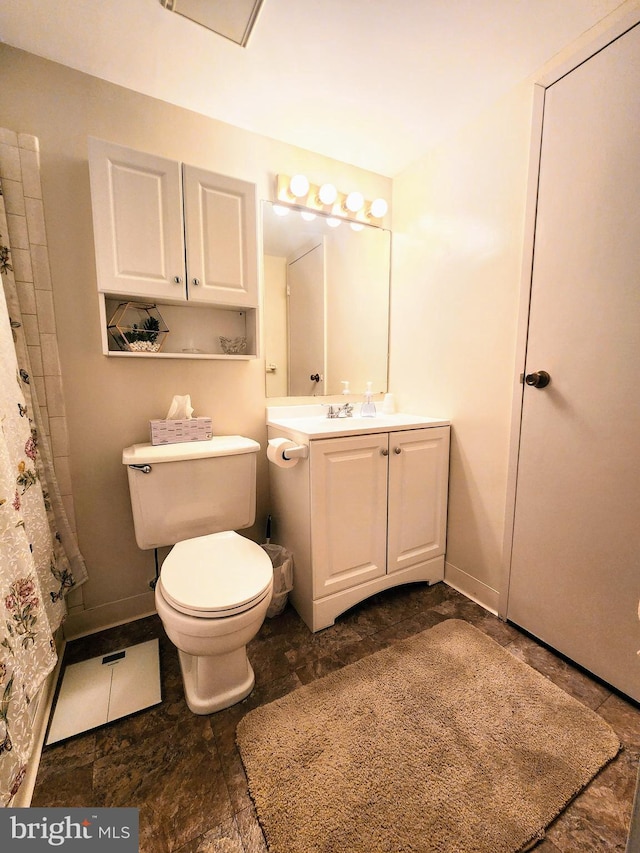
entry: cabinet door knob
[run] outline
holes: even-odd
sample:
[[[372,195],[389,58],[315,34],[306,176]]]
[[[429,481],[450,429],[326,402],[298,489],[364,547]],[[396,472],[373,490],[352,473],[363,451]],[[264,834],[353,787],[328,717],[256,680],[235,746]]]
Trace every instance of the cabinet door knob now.
[[[398,447],[398,446],[394,448],[394,453],[396,454],[400,454],[402,451],[401,447]]]
[[[174,276],[174,280],[173,278],[174,283],[179,284],[183,283],[182,282],[182,278],[179,276]]]
[[[380,452],[382,456],[386,457],[386,455],[387,457],[389,452],[387,448],[382,448]]]
[[[197,286],[200,284],[200,280],[197,278],[193,278],[192,280],[192,284],[195,286]]]

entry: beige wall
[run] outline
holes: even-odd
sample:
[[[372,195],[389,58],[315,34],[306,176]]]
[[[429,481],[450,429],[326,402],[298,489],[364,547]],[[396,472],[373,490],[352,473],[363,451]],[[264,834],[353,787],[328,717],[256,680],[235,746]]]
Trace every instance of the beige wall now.
[[[447,572],[448,581],[496,609],[501,566],[513,376],[529,144],[532,86],[523,86],[457,135],[445,148],[434,151],[397,177],[394,183],[394,232],[390,386],[401,409],[451,418],[452,434]]]
[[[390,245],[389,234],[381,231],[353,232],[349,229],[337,229],[325,241],[326,294],[326,366],[325,387],[329,393],[338,394],[343,390],[342,381],[348,381],[351,392],[361,401],[369,381],[375,395],[386,390],[388,369],[388,338]]]
[[[329,179],[339,187],[358,186],[366,197],[390,196],[389,179],[230,126],[133,92],[0,44],[0,114],[5,127],[40,137],[43,192],[63,378],[69,422],[71,471],[79,541],[91,576],[83,588],[84,613],[72,613],[68,622],[71,634],[134,617],[154,607],[147,582],[154,577],[153,552],[140,552],[134,540],[125,468],[120,463],[122,447],[148,439],[148,419],[164,416],[174,394],[190,394],[197,414],[211,415],[216,433],[242,433],[266,445],[264,375],[263,359],[240,362],[166,360],[107,358],[101,352],[87,155],[87,135],[92,135],[257,183],[258,198],[271,198],[277,172],[305,172],[314,183]],[[258,540],[262,539],[268,499],[267,464],[261,453],[259,467],[257,525],[249,534]]]

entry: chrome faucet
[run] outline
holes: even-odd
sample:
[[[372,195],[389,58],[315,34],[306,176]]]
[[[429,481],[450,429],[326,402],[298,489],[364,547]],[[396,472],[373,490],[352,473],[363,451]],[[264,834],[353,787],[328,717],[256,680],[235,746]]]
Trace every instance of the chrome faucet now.
[[[337,417],[341,417],[345,418],[347,417],[351,417],[353,413],[353,405],[347,402],[343,405],[339,407],[337,413]]]
[[[327,407],[327,418],[333,419],[351,417],[353,413],[353,405],[350,403],[346,403],[341,406],[335,406],[330,403]]]

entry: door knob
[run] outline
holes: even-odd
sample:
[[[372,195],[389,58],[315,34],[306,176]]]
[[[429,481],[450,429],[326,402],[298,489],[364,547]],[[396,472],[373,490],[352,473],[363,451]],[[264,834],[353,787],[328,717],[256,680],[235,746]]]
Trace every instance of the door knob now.
[[[310,381],[316,382],[316,383],[320,382],[321,378],[319,374],[318,373],[310,375]]]
[[[380,450],[380,454],[384,457],[388,456],[389,451],[385,448],[384,448]]]
[[[537,388],[543,388],[549,385],[551,381],[551,377],[549,373],[543,370],[525,375],[525,383],[529,386]]]

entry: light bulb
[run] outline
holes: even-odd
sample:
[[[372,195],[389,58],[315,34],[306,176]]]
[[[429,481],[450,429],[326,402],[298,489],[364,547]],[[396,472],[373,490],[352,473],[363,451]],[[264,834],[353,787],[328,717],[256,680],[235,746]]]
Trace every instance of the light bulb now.
[[[328,183],[321,186],[318,193],[318,197],[323,205],[332,205],[336,201],[337,193],[336,187]]]
[[[351,222],[350,225],[351,229],[356,232],[362,231],[365,227],[364,224],[356,222]]]
[[[382,218],[386,213],[388,209],[387,203],[383,198],[379,198],[374,200],[371,204],[369,211],[369,215],[376,218]]]
[[[289,214],[289,208],[281,205],[273,204],[273,211],[276,215],[281,216],[285,216]]]
[[[328,217],[326,221],[327,225],[333,228],[337,227],[341,224],[341,220],[335,217]]]
[[[306,221],[312,221],[316,218],[316,214],[310,211],[301,211],[300,216]]]
[[[348,194],[345,202],[345,206],[347,210],[353,213],[357,213],[360,209],[361,210],[364,204],[364,198],[362,194],[356,191],[355,191]]]
[[[303,174],[299,174],[292,177],[289,184],[289,190],[292,196],[296,198],[302,198],[308,195],[310,185],[308,179]]]

